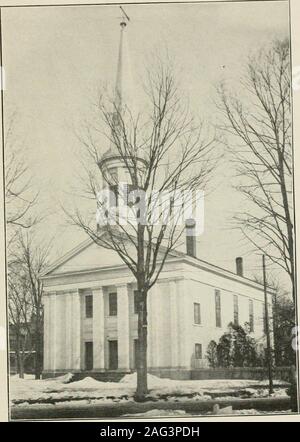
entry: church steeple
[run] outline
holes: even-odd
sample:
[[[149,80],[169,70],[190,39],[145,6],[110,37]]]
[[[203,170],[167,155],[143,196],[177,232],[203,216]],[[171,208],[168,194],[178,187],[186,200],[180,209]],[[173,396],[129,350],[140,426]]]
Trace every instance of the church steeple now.
[[[120,7],[122,10],[122,17],[120,23],[120,29],[119,46],[117,64],[117,68],[114,97],[114,108],[112,111],[112,123],[116,126],[119,122],[120,116],[122,113],[122,107],[124,104],[123,90],[124,82],[124,36],[126,27],[129,20],[129,16],[125,15],[125,11]],[[99,164],[100,169],[104,174],[107,165],[107,161],[111,158],[115,158],[120,156],[117,148],[112,141],[112,143],[108,150],[103,154]]]
[[[129,98],[127,95],[130,89],[129,86],[129,78],[124,78],[129,76],[128,66],[128,60],[126,60],[125,47],[125,42],[127,26],[130,20],[121,6],[122,16],[120,23],[120,31],[116,78],[115,87],[114,108],[112,111],[112,123],[115,128],[120,124],[120,120],[125,114],[125,107]],[[105,177],[105,181],[121,182],[128,182],[129,177],[129,173],[124,162],[124,158],[115,144],[113,140],[110,147],[102,156],[98,164],[103,176]],[[136,158],[141,164],[145,165],[146,163],[145,159],[141,158]],[[110,181],[110,175],[112,179]],[[122,144],[122,139],[120,141]]]
[[[124,52],[123,44],[125,28],[126,28],[127,24],[125,21],[121,21],[120,24],[120,32],[119,53],[118,57],[117,74],[116,78],[115,95],[116,107],[119,113],[120,111],[121,113],[122,105],[122,93],[123,71],[123,50]]]

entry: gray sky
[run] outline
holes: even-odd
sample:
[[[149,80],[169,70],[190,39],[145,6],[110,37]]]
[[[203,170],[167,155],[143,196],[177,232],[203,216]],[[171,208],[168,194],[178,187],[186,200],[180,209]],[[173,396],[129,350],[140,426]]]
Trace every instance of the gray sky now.
[[[3,11],[3,56],[6,72],[5,115],[14,110],[18,111],[21,123],[19,130],[25,141],[26,154],[37,187],[41,189],[41,210],[50,210],[52,214],[45,225],[40,226],[47,236],[56,234],[55,253],[60,254],[75,246],[83,237],[65,225],[57,201],[68,201],[66,193],[74,182],[78,164],[76,156],[78,142],[71,127],[87,114],[95,90],[101,85],[115,82],[119,33],[119,8],[115,6],[88,6],[83,7],[31,8],[11,8]],[[218,120],[215,104],[215,86],[224,79],[242,93],[238,85],[248,55],[277,38],[285,37],[289,34],[288,11],[288,2],[252,1],[220,4],[164,5],[128,5],[125,9],[131,20],[127,30],[132,73],[135,81],[135,95],[139,97],[144,67],[151,62],[151,53],[166,49],[180,73],[180,82],[190,100],[192,111],[212,124]],[[234,271],[234,257],[245,253],[247,247],[243,246],[237,233],[226,229],[234,211],[239,208],[240,200],[231,187],[232,171],[225,159],[218,172],[215,182],[216,190],[206,198],[205,234],[199,239],[198,250],[199,257]],[[250,276],[258,266],[257,258],[247,256],[245,262],[246,275]]]

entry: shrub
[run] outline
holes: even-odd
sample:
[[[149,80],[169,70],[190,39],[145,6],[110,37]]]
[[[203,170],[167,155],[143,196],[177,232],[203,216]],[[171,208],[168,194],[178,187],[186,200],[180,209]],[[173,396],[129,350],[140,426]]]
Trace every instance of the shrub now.
[[[259,366],[259,357],[257,351],[257,345],[255,339],[250,336],[249,332],[249,328],[246,323],[244,328],[241,326],[230,323],[228,327],[228,331],[221,336],[218,345],[215,341],[211,341],[208,347],[207,353],[207,357],[210,367],[214,368],[217,367],[254,367]]]
[[[218,365],[217,346],[217,344],[213,339],[209,344],[207,348],[207,350],[206,357],[209,363],[209,366],[212,368],[216,368]]]

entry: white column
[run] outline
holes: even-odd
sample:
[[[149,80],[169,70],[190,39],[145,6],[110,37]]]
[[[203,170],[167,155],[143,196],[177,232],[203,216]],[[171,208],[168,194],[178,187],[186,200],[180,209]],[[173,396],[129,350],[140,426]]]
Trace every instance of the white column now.
[[[44,341],[43,345],[44,349],[43,352],[44,356],[43,369],[46,370],[51,369],[51,359],[50,355],[51,343],[50,341],[51,337],[49,331],[50,333],[50,312],[50,295],[48,294],[43,296],[44,316]]]
[[[72,369],[72,353],[73,349],[72,336],[72,297],[73,297],[72,293],[69,293],[65,294],[65,327],[66,331],[65,362],[65,368],[68,369]]]
[[[66,312],[66,294],[61,291],[56,293],[55,298],[55,359],[55,370],[61,370],[66,368],[67,353],[66,348],[66,334],[67,330],[65,321],[66,317],[65,310]]]
[[[177,293],[177,284],[180,282],[175,280],[169,282],[170,306],[170,325],[171,347],[171,366],[175,368],[179,366],[179,347],[178,320],[178,316]]]
[[[104,357],[105,345],[105,334],[104,297],[103,290],[101,287],[93,290],[93,348],[94,362],[93,360],[94,369],[99,369],[101,370],[105,368],[105,361]]]
[[[72,351],[72,368],[79,370],[81,365],[81,300],[80,293],[81,292],[77,291],[72,294]]]
[[[118,314],[117,318],[118,324],[118,368],[122,370],[130,370],[130,346],[129,337],[130,333],[129,326],[129,295],[128,291],[127,284],[117,286],[117,304]]]
[[[51,297],[50,303],[51,309],[50,307],[51,315],[51,331],[50,329],[51,337],[51,357],[52,361],[51,366],[52,370],[56,371],[56,365],[57,341],[57,311],[56,307],[57,295],[55,292]]]
[[[179,333],[180,339],[179,343],[180,359],[180,367],[191,368],[191,356],[192,336],[191,338],[192,325],[190,321],[189,312],[190,307],[189,304],[190,300],[189,297],[189,293],[186,280],[182,279],[177,281],[178,286],[179,300],[179,309],[180,313],[179,318]]]
[[[147,337],[147,363],[148,367],[153,367],[153,319],[154,321],[153,314],[153,299],[152,301],[153,295],[152,297],[154,288],[150,288],[152,289],[148,292],[147,299],[147,321],[148,325],[147,330],[148,330]]]
[[[151,340],[150,338],[151,346],[151,351],[152,355],[151,359],[153,369],[160,366],[160,336],[159,329],[161,312],[160,311],[160,302],[159,285],[157,282],[152,288],[149,300],[151,305],[150,310],[151,308],[151,318],[152,322],[151,329]]]

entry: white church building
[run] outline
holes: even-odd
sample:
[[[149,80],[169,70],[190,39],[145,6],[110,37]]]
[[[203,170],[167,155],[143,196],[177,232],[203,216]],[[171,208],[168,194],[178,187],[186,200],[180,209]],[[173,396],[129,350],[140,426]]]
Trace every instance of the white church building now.
[[[114,250],[105,249],[88,239],[51,266],[41,277],[44,288],[43,302],[44,306],[44,378],[70,372],[80,375],[92,375],[102,378],[112,373],[121,374],[135,370],[137,345],[137,321],[136,284],[133,275]],[[193,243],[186,253],[177,250],[170,254],[156,284],[151,289],[148,296],[148,368],[150,372],[171,377],[188,377],[191,370],[208,367],[206,355],[208,345],[213,340],[218,341],[231,322],[242,325],[248,322],[252,335],[263,348],[265,342],[264,319],[264,290],[263,286],[243,276],[243,258],[237,258],[237,272],[234,273],[197,258]],[[117,168],[116,153],[110,148],[103,158],[107,167]],[[272,317],[272,294],[269,292],[269,310]],[[121,23],[121,44],[125,27],[125,23]],[[121,69],[121,58],[119,54],[118,79]]]
[[[135,370],[135,352],[137,336],[137,317],[135,305],[135,281],[129,269],[121,261],[116,252],[101,248],[91,240],[87,240],[54,265],[43,278],[44,290],[44,376],[67,372],[102,372],[116,370],[123,372]],[[253,336],[260,343],[264,344],[264,292],[262,286],[242,276],[223,269],[183,253],[174,253],[167,261],[159,279],[148,294],[148,366],[150,371],[160,373],[164,372],[175,377],[196,368],[207,367],[206,350],[211,340],[217,341],[226,330],[229,323],[233,322],[241,324],[249,323]]]

